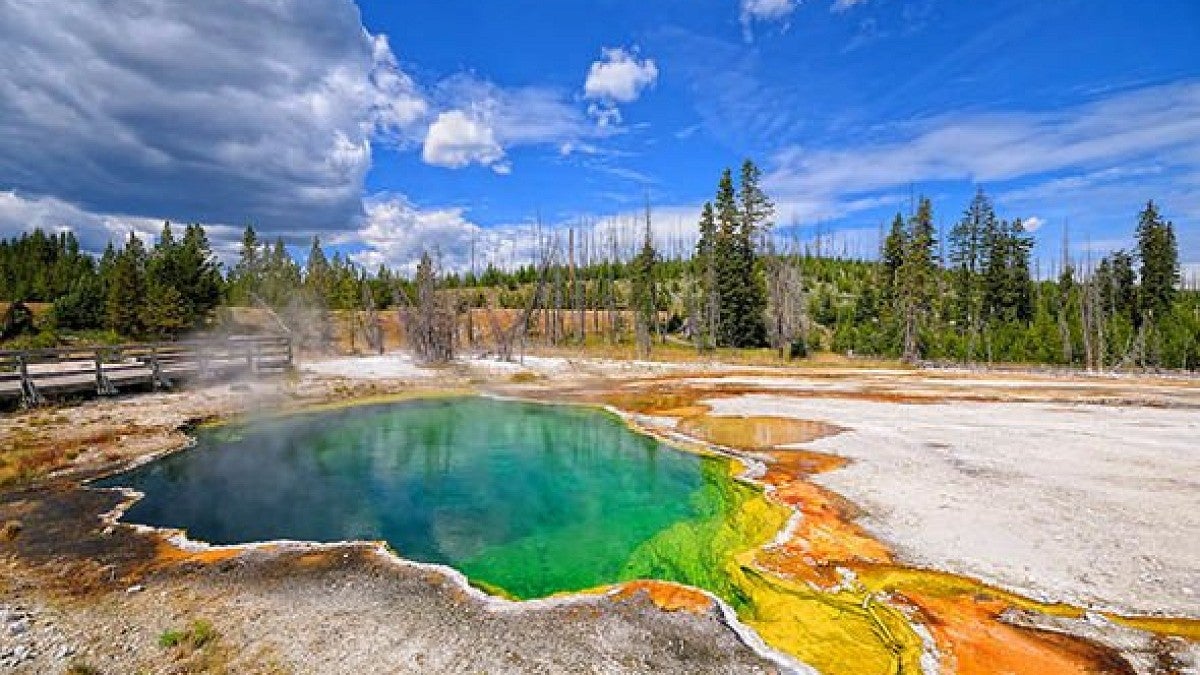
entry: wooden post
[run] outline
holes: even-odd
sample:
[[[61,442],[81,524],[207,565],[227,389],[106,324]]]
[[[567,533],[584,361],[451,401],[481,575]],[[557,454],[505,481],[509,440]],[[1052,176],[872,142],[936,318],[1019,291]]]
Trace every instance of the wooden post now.
[[[105,375],[102,368],[103,363],[102,350],[98,347],[94,352],[95,382],[97,395],[101,396],[114,395],[118,392]]]
[[[154,389],[157,390],[171,387],[171,382],[164,376],[158,356],[157,345],[151,345],[150,364],[152,375],[152,384]]]
[[[204,346],[202,343],[198,343],[196,347],[198,378],[203,381],[208,379],[208,361]]]
[[[17,357],[18,369],[20,374],[21,384],[21,405],[25,408],[30,408],[39,406],[42,402],[42,398],[31,378],[28,371],[26,358],[24,354],[19,354]]]

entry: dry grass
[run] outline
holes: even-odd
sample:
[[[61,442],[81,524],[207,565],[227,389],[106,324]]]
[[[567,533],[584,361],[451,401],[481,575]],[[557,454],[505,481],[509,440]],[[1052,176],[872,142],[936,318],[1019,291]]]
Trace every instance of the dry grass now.
[[[111,448],[121,437],[144,432],[135,424],[90,426],[72,430],[69,418],[60,414],[36,414],[28,418],[12,423],[0,432],[0,487],[8,487],[29,483],[54,471],[66,468],[85,450]]]
[[[23,528],[22,522],[15,520],[7,520],[0,528],[0,542],[10,542],[16,539]]]

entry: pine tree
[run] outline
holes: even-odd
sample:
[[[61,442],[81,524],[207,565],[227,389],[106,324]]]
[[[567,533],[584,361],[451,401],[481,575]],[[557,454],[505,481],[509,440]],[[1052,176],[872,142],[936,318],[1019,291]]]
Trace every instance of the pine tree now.
[[[147,290],[146,269],[146,252],[141,240],[131,232],[124,249],[116,255],[111,267],[111,277],[107,288],[106,311],[108,327],[121,335],[132,337],[140,336],[144,332],[143,315]]]
[[[304,279],[304,285],[312,301],[321,303],[325,306],[329,306],[334,283],[329,262],[322,249],[319,237],[314,235],[306,264]]]
[[[281,308],[286,307],[296,295],[302,287],[302,276],[298,266],[288,253],[282,238],[277,238],[273,246],[264,255],[261,290],[261,294],[265,302],[274,307]]]
[[[1141,288],[1139,303],[1142,314],[1152,322],[1167,316],[1176,298],[1180,275],[1178,248],[1173,224],[1163,220],[1154,202],[1150,201],[1140,215],[1136,231],[1138,254],[1141,264],[1140,272]]]
[[[922,323],[931,312],[938,271],[935,256],[936,241],[931,200],[923,197],[920,201],[917,211],[910,220],[904,253],[904,259],[899,272],[903,328],[902,354],[907,361],[914,361],[921,357],[921,345],[919,333]]]
[[[702,349],[709,349],[716,345],[718,330],[720,298],[718,280],[716,250],[718,233],[711,202],[704,202],[699,223],[700,236],[693,262],[695,267],[694,274],[699,281],[700,297],[699,324],[696,328],[699,333],[698,343]]]
[[[236,304],[251,304],[254,297],[260,294],[261,277],[260,242],[252,225],[247,225],[243,234],[239,261],[235,265],[230,276],[228,290],[230,301]]]
[[[636,341],[640,359],[650,357],[651,333],[657,323],[657,294],[656,269],[658,255],[654,247],[651,225],[650,209],[647,205],[644,239],[641,249],[632,262],[631,291],[631,302],[634,312]]]
[[[151,279],[148,283],[146,296],[142,311],[142,329],[145,335],[158,340],[174,338],[190,327],[183,296],[176,287],[156,279]]]
[[[717,227],[713,252],[715,260],[717,287],[719,291],[718,320],[718,344],[725,346],[741,346],[740,315],[746,294],[747,276],[742,267],[742,260],[737,247],[740,218],[731,170],[725,169],[721,175],[714,203]]]
[[[901,214],[897,213],[891,224],[889,232],[883,243],[882,260],[884,271],[882,282],[884,299],[893,302],[896,298],[899,281],[899,272],[904,260],[904,252],[907,245],[906,238],[905,224]]]
[[[1101,263],[1107,267],[1108,273],[1106,277],[1108,284],[1105,294],[1106,308],[1107,313],[1111,315],[1120,315],[1126,317],[1132,325],[1136,325],[1139,321],[1137,314],[1137,295],[1136,274],[1134,268],[1134,256],[1122,249],[1114,252]]]
[[[743,346],[764,346],[767,342],[766,317],[768,298],[764,273],[758,254],[759,244],[769,238],[772,225],[771,220],[774,213],[774,204],[760,187],[761,170],[748,158],[742,165],[739,197],[740,205],[741,227],[738,233],[737,247],[742,269],[746,275],[746,298],[741,314],[741,333]]]
[[[142,307],[141,325],[145,334],[155,339],[165,339],[175,336],[187,326],[187,311],[180,289],[181,285],[179,257],[179,249],[169,222],[167,222],[148,258],[146,269],[146,294]]]
[[[187,225],[176,255],[178,267],[178,289],[182,296],[186,328],[197,328],[203,325],[220,303],[223,290],[223,282],[220,267],[203,227],[198,224]]]
[[[975,338],[982,320],[984,301],[981,280],[988,262],[988,250],[985,244],[997,231],[996,217],[992,203],[981,187],[975,195],[960,221],[954,225],[949,236],[950,251],[948,256],[951,267],[955,301],[953,318],[962,327],[960,332],[968,336],[967,358],[972,359]]]
[[[1019,218],[1010,223],[1007,233],[1007,269],[1004,298],[1007,320],[1028,324],[1033,319],[1033,308],[1031,262],[1031,256],[1034,243],[1033,238],[1026,231],[1023,223]]]
[[[983,233],[984,255],[982,281],[982,314],[987,323],[1002,319],[1005,313],[1010,252],[1011,248],[1006,223],[993,221]]]

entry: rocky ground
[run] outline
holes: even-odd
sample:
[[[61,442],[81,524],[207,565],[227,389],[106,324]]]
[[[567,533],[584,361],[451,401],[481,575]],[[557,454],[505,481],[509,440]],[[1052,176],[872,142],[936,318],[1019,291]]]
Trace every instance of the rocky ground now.
[[[27,673],[86,672],[121,673],[235,672],[240,673],[452,673],[475,672],[586,673],[701,672],[716,673],[773,673],[779,668],[751,652],[715,613],[662,612],[643,595],[622,600],[600,597],[543,606],[497,609],[464,591],[460,585],[438,574],[396,564],[364,549],[316,551],[252,551],[225,561],[148,575],[135,585],[83,597],[52,596],[39,589],[8,588],[0,640],[0,667]],[[163,644],[170,631],[193,632],[197,624],[210,626],[211,637],[202,643]]]

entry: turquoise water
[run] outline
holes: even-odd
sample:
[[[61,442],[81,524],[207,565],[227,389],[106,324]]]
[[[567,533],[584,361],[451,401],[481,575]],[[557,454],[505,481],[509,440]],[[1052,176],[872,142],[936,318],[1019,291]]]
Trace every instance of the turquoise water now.
[[[720,525],[751,493],[729,479],[726,460],[703,458],[671,449],[653,439],[633,432],[615,416],[592,409],[466,397],[366,406],[277,418],[200,431],[195,447],[98,483],[100,487],[129,486],[146,494],[128,511],[124,521],[186,529],[190,537],[220,545],[279,539],[323,541],[384,540],[403,558],[453,565],[479,584],[523,599],[582,589],[640,576],[702,582],[690,571],[699,564],[716,569],[728,554],[695,539],[719,536]],[[678,540],[687,538],[688,560],[675,560]]]

